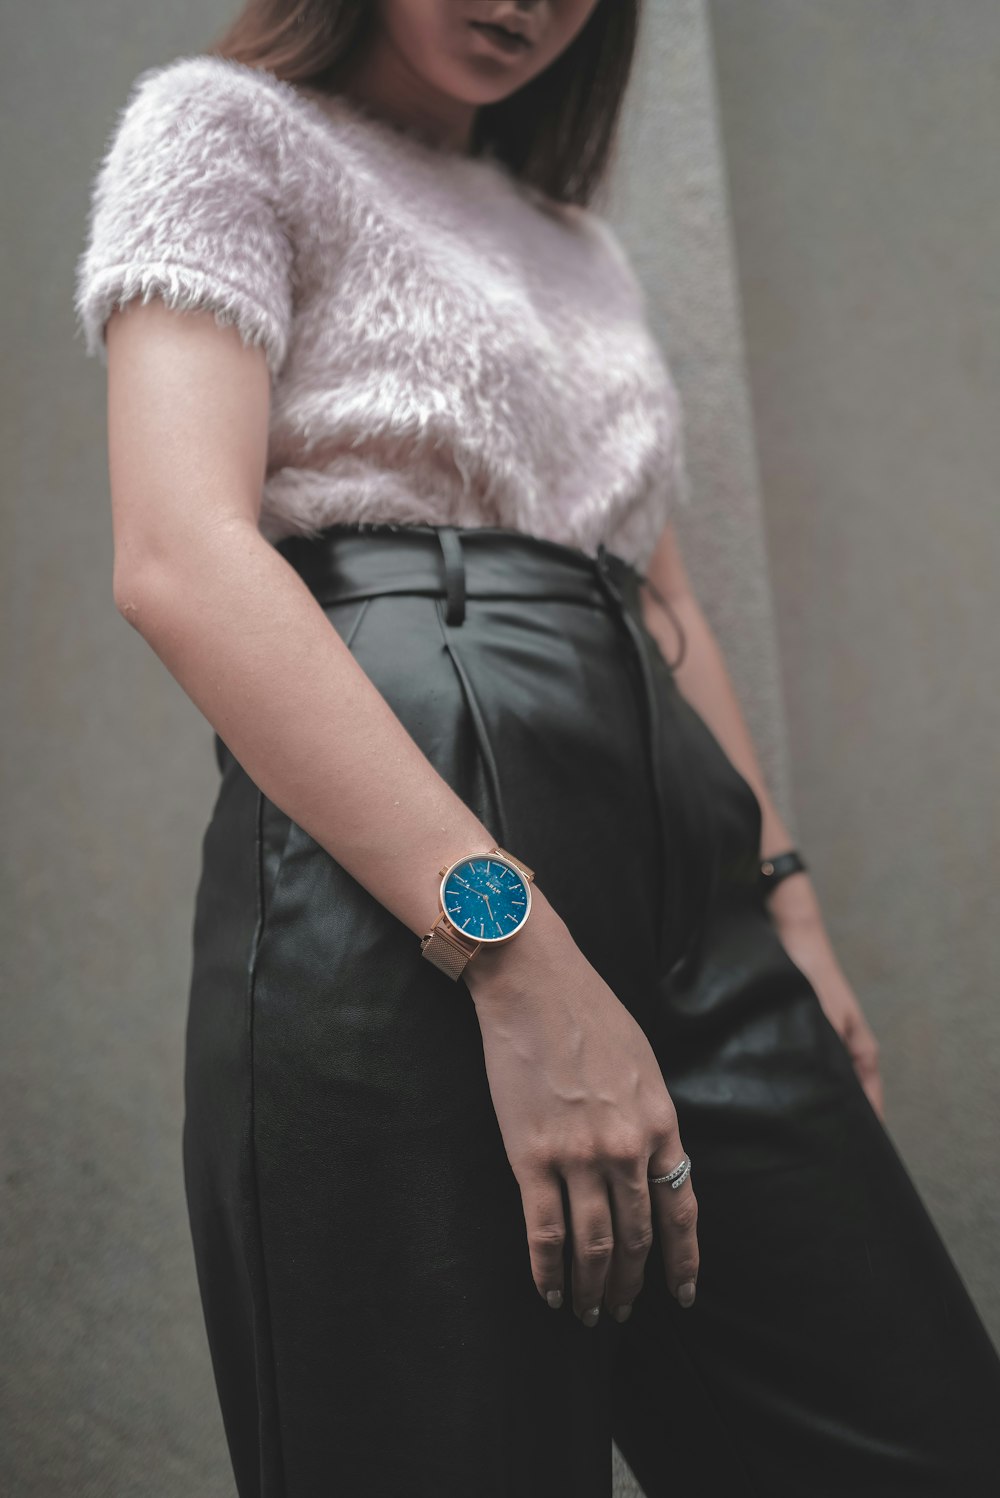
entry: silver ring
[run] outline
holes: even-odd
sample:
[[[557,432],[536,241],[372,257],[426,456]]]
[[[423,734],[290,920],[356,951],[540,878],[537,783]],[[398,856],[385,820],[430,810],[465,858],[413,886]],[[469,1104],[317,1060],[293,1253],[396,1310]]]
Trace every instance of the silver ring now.
[[[654,1185],[669,1183],[673,1189],[677,1189],[684,1183],[691,1171],[691,1162],[688,1156],[684,1155],[681,1162],[666,1174],[654,1176],[647,1174],[647,1181]]]

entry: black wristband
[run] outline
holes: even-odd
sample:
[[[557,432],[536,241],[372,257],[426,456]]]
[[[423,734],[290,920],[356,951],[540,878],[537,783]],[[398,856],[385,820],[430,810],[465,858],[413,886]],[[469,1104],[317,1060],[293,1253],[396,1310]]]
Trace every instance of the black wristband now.
[[[807,865],[797,851],[793,849],[760,861],[760,884],[762,892],[766,897],[783,879],[794,873],[807,870]]]

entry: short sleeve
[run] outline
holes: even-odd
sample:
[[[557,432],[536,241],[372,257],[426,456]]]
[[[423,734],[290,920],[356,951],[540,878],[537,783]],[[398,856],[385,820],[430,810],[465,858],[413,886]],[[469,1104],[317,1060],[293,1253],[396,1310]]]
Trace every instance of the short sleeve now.
[[[281,135],[268,92],[245,66],[207,55],[180,59],[138,75],[112,129],[92,186],[85,247],[76,264],[75,310],[86,353],[106,363],[105,325],[112,311],[138,295],[144,303],[157,296],[175,310],[212,309],[219,325],[235,325],[244,343],[263,347],[271,374],[276,376],[286,356],[291,322],[291,245],[281,209]]]

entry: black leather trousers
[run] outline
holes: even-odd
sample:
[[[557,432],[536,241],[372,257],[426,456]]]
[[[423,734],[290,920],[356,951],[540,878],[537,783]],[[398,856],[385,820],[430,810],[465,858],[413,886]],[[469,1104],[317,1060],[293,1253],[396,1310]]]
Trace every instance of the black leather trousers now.
[[[503,528],[333,525],[315,539],[291,538],[277,545],[426,756],[501,843],[526,861],[588,958],[648,1034],[676,1107],[699,1206],[700,1275],[695,1306],[685,1311],[667,1291],[657,1242],[630,1320],[585,1327],[568,1308],[549,1310],[531,1280],[522,1204],[490,1099],[477,1018],[467,990],[420,957],[418,939],[257,788],[218,737],[221,784],[205,837],[195,915],[185,1078],[184,1171],[197,1269],[221,1409],[241,1498],[609,1498],[613,1436],[650,1498],[994,1498],[1000,1490],[1000,1362],[956,1268],[811,985],[787,955],[757,890],[760,802],[682,694],[640,615],[638,573],[614,553],[587,553]]]

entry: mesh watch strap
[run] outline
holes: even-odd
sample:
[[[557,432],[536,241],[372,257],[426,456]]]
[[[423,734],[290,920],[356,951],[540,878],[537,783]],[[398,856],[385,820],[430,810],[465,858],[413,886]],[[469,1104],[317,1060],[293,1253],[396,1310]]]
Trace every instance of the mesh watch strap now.
[[[453,928],[446,925],[444,914],[439,914],[432,928],[421,940],[421,950],[424,956],[454,980],[458,979],[479,947],[479,942],[464,947]]]
[[[449,923],[442,908],[430,929],[421,939],[421,953],[455,981],[460,977],[468,963],[480,949],[482,943],[476,938],[463,936]],[[488,856],[494,852],[516,866],[528,880],[534,879],[534,871],[522,861],[495,844],[485,855],[467,855],[472,856]],[[439,872],[442,879],[448,869],[442,868]]]

